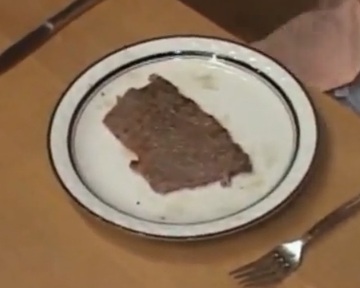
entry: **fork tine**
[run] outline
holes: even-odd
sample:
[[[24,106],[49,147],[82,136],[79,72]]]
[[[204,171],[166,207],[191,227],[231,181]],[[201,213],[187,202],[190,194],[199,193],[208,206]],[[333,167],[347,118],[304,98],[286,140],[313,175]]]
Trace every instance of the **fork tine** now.
[[[266,269],[265,263],[262,263],[262,261],[258,261],[260,262],[255,263],[251,269],[248,269],[239,273],[238,273],[235,275],[233,275],[234,279],[239,280],[239,279],[248,278],[253,275],[257,275],[262,273],[260,272],[264,272]]]
[[[242,274],[247,273],[255,267],[262,261],[268,257],[270,253],[264,255],[258,259],[236,269],[230,272],[229,273],[230,276],[235,276],[235,279],[240,277],[240,279]]]
[[[250,263],[240,267],[230,272],[229,273],[230,276],[234,276],[236,278],[240,275],[241,275],[248,272],[249,271],[254,268],[254,267],[258,261],[259,260],[257,260]]]
[[[287,274],[285,270],[281,267],[279,266],[271,265],[267,267],[257,271],[250,273],[239,282],[239,284],[245,285],[245,287],[249,287],[264,286],[281,282],[285,277]]]
[[[275,281],[279,278],[274,270],[269,270],[265,272],[263,270],[262,273],[253,274],[247,277],[245,277],[238,282],[238,284],[245,285],[250,285],[265,282],[270,282]]]
[[[245,277],[253,272],[258,268],[256,268],[257,266],[255,262],[251,267],[249,267],[246,269],[244,269],[237,273],[232,275],[232,277],[236,280],[240,279]]]
[[[270,277],[277,272],[273,264],[272,263],[271,259],[264,259],[263,262],[258,264],[255,269],[251,270],[246,273],[243,274],[239,277],[234,278],[240,280],[239,282],[240,284],[244,284],[248,282],[253,282],[259,279],[267,277]]]
[[[247,284],[243,286],[240,287],[247,288],[259,288],[270,287],[274,287],[275,283],[264,284],[254,283],[249,283],[251,284]]]
[[[244,288],[261,287],[267,287],[271,285],[279,284],[285,278],[281,276],[274,276],[276,277],[271,277],[260,279],[250,282],[250,281],[243,284],[242,284]]]
[[[239,283],[243,284],[247,282],[252,282],[262,278],[270,277],[271,276],[275,273],[274,269],[270,269],[269,267],[264,267],[266,268],[261,268],[254,270],[247,274],[243,275],[243,277],[237,278]]]

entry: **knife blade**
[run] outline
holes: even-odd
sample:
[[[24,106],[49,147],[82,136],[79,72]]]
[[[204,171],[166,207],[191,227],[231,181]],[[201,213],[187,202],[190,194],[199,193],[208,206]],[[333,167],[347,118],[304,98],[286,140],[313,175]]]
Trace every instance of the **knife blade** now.
[[[90,9],[104,0],[76,0],[53,16],[48,19],[35,29],[10,46],[0,54],[0,75],[6,72],[19,63],[39,48],[64,27]]]

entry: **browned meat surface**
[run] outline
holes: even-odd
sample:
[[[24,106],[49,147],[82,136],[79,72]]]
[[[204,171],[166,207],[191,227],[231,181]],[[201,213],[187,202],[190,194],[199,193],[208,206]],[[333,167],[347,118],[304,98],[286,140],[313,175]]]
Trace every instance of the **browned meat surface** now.
[[[166,193],[185,188],[193,188],[219,181],[225,186],[230,184],[231,178],[241,172],[251,172],[252,167],[249,157],[238,144],[234,143],[230,135],[218,122],[215,118],[205,112],[192,100],[182,95],[174,85],[160,76],[151,75],[149,84],[142,88],[128,90],[123,97],[119,97],[116,106],[105,116],[104,123],[113,134],[123,145],[138,155],[138,161],[130,162],[130,167],[145,178],[153,189],[159,193]]]

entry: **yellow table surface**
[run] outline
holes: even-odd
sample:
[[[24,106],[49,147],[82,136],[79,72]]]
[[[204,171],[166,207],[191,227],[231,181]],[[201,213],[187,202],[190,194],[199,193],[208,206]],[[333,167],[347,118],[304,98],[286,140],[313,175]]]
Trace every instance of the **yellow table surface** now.
[[[109,227],[96,220],[74,205],[55,178],[49,163],[46,142],[50,116],[62,92],[73,78],[89,64],[110,51],[129,43],[156,36],[187,33],[218,36],[237,39],[176,0],[107,0],[102,4],[90,11],[66,28],[29,58],[0,78],[0,180],[0,287],[33,288],[112,287],[153,288],[207,287],[216,288],[237,287],[227,275],[228,271],[237,266],[246,263],[281,241],[296,236],[335,207],[360,191],[360,121],[353,113],[340,106],[327,96],[312,89],[311,93],[320,117],[320,147],[314,170],[300,197],[281,213],[256,228],[221,239],[188,244],[157,242],[138,238]],[[360,216],[353,218],[313,246],[300,270],[281,286],[290,288],[360,288]],[[1,0],[0,5],[0,47],[4,48],[40,23],[67,3],[63,0]]]

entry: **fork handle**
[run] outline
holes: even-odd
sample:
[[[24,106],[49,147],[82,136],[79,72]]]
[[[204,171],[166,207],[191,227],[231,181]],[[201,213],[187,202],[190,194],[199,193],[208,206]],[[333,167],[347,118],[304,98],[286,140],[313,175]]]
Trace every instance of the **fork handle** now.
[[[330,230],[348,218],[360,209],[360,193],[350,200],[346,202],[329,214],[322,219],[306,232],[303,238],[305,245],[310,243]]]

